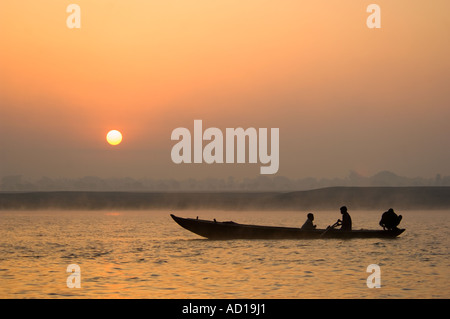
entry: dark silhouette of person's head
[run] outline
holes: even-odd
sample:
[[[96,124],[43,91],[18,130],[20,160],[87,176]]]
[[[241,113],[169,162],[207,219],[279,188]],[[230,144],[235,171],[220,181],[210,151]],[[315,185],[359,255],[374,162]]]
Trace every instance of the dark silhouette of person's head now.
[[[390,213],[394,213],[394,211],[391,207],[388,211]]]
[[[346,211],[347,213],[347,207],[346,206],[342,206],[340,209],[340,210],[343,215]]]
[[[308,219],[312,221],[314,220],[314,215],[312,213],[308,213],[307,216]]]

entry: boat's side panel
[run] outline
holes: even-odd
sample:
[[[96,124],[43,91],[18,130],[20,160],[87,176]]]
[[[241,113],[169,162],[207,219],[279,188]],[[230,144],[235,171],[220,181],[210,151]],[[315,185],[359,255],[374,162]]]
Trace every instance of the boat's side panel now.
[[[338,238],[342,239],[353,238],[394,238],[404,232],[404,229],[400,229],[398,230],[394,230],[390,231],[384,230],[355,230],[349,231],[333,230],[329,232],[324,236],[327,238]]]

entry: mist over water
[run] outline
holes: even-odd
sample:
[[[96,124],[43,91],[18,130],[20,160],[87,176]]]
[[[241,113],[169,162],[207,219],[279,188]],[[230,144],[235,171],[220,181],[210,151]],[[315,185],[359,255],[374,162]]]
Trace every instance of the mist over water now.
[[[380,210],[392,207],[403,210],[450,209],[450,187],[330,187],[305,191],[283,192],[133,192],[104,192],[68,191],[44,192],[0,192],[0,210],[19,210],[23,209],[38,210],[48,209],[65,210],[137,210],[171,210],[176,209],[193,210],[197,209],[222,210],[249,210],[264,211],[284,210],[313,209],[328,210],[344,204],[357,210]]]
[[[346,240],[330,239],[308,240],[244,240],[216,241],[204,239],[181,228],[170,218],[169,213],[184,217],[197,217],[204,219],[231,220],[241,223],[301,227],[309,211],[253,211],[249,212],[193,210],[175,211],[74,211],[55,210],[51,211],[1,211],[0,238],[0,298],[260,298],[450,298],[449,211],[399,211],[403,216],[401,227],[407,229],[400,237],[392,240],[382,239],[358,239]],[[354,229],[377,229],[382,211],[350,211]],[[369,289],[365,283],[369,274],[366,270],[369,264],[378,264],[381,269],[381,289]],[[314,211],[317,228],[325,228],[341,216],[337,211]],[[67,288],[66,281],[69,274],[66,270],[69,264],[78,264],[81,270],[81,288]]]

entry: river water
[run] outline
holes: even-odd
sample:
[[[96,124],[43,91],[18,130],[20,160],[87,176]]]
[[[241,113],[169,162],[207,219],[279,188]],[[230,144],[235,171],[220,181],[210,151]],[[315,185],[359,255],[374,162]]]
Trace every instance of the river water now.
[[[308,212],[278,211],[269,212],[247,211],[67,211],[0,211],[0,298],[147,298],[151,299],[230,298],[284,299],[313,298],[450,298],[450,268],[449,239],[450,211],[404,211],[401,226],[407,230],[396,239],[352,239],[348,240],[328,239],[302,240],[238,240],[220,241],[204,239],[180,227],[170,218],[169,213],[184,217],[225,220],[251,224],[301,227]],[[354,229],[377,229],[381,211],[350,212]],[[340,217],[339,210],[315,212],[315,222],[321,229],[333,223]],[[367,279],[371,274],[366,268],[374,263],[379,266],[380,288],[368,288]],[[80,288],[69,288],[67,267],[74,264],[79,267],[80,276],[70,282],[80,284]]]

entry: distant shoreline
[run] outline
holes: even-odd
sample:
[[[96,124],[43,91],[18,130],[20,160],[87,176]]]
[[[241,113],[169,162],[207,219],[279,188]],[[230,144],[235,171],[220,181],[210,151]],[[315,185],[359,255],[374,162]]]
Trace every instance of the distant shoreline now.
[[[79,210],[100,210],[104,209],[127,210],[144,210],[171,209],[175,210],[194,209],[254,210],[319,210],[336,209],[345,204],[352,209],[381,210],[390,208],[415,210],[428,209],[450,209],[450,187],[424,187],[330,187],[304,191],[282,192],[149,192],[75,191],[21,192],[0,192],[0,210],[35,210],[56,209]]]

